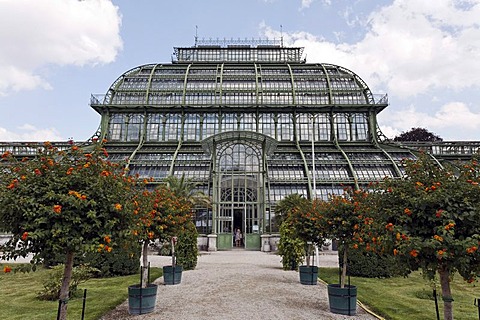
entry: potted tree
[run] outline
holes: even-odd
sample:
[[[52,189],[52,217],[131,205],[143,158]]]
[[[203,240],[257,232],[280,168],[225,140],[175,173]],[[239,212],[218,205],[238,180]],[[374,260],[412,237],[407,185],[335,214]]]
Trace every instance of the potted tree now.
[[[313,285],[317,284],[318,272],[318,266],[313,265],[313,261],[311,261],[312,253],[312,248],[314,245],[319,246],[323,246],[326,241],[326,235],[323,211],[317,207],[326,205],[323,201],[314,199],[313,201],[305,200],[299,205],[291,210],[285,221],[293,231],[296,237],[302,240],[302,241],[305,246],[305,260],[306,264],[299,266],[300,284]]]
[[[327,289],[329,298],[330,311],[334,313],[349,315],[355,315],[357,302],[356,298],[357,294],[357,288],[353,285],[347,284],[347,271],[348,251],[357,249],[361,246],[364,246],[366,250],[375,250],[380,241],[375,235],[375,220],[373,216],[376,212],[376,194],[367,192],[359,189],[346,188],[343,195],[332,195],[328,201],[316,200],[312,203],[312,207],[305,212],[306,217],[310,212],[310,219],[312,222],[312,230],[318,230],[315,232],[323,232],[324,237],[337,240],[340,245],[339,257],[340,263],[340,275],[338,284],[329,284]]]
[[[197,263],[198,251],[197,239],[198,233],[193,220],[188,219],[182,227],[175,242],[171,244],[172,252],[172,268],[166,268],[175,274],[175,271],[181,275],[182,270],[189,270],[194,269]],[[210,197],[198,189],[198,183],[192,179],[186,178],[183,174],[180,178],[173,176],[167,176],[164,180],[168,189],[172,191],[175,196],[186,199],[190,204],[192,209],[194,210],[198,208],[209,208],[211,205]],[[175,246],[178,240],[178,245],[176,248]],[[178,281],[182,280],[178,277]]]
[[[480,273],[480,211],[480,168],[477,160],[457,164],[447,163],[442,167],[425,154],[421,154],[417,160],[405,160],[406,179],[400,180],[387,179],[380,187],[382,192],[381,203],[386,222],[383,229],[390,235],[391,253],[403,260],[410,271],[421,269],[430,280],[439,276],[444,306],[444,320],[453,320],[453,299],[450,285],[451,277],[457,272],[468,282],[474,282]]]
[[[148,248],[150,244],[156,241],[164,242],[167,241],[172,242],[172,262],[173,272],[182,266],[175,266],[175,261],[174,246],[176,239],[176,235],[184,230],[191,217],[191,204],[185,197],[177,197],[174,192],[164,185],[162,185],[151,191],[146,189],[140,190],[133,200],[134,208],[135,224],[132,233],[142,244],[142,252],[141,279],[140,284],[133,285],[129,287],[129,312],[132,314],[141,314],[151,312],[154,310],[156,298],[157,285],[149,283],[148,274]],[[172,271],[164,267],[164,280],[168,279]],[[168,280],[164,283],[170,284]],[[177,277],[178,281],[182,278]]]
[[[278,246],[278,252],[282,259],[283,270],[298,270],[298,266],[303,262],[306,255],[305,248],[305,241],[299,237],[295,230],[294,219],[289,217],[307,202],[309,201],[301,195],[297,194],[286,195],[286,197],[280,201],[279,201],[275,208],[275,221],[279,228],[280,234],[280,238]]]
[[[298,270],[298,266],[302,264],[304,260],[305,256],[305,244],[303,240],[298,237],[292,227],[288,223],[287,221],[283,221],[280,227],[280,239],[278,243],[278,254],[282,257],[281,262],[282,262],[283,270]]]
[[[82,255],[90,251],[114,252],[121,240],[129,236],[126,231],[130,228],[132,216],[128,205],[134,180],[125,176],[121,165],[109,163],[106,159],[107,155],[100,142],[94,141],[89,150],[84,150],[73,144],[60,150],[48,142],[38,149],[38,155],[31,159],[19,161],[9,152],[5,152],[0,159],[0,218],[3,228],[14,236],[2,248],[3,258],[25,257],[29,252],[33,254],[32,264],[41,263],[47,254],[65,255],[64,269],[59,301],[59,319],[67,319],[67,309],[74,257]]]

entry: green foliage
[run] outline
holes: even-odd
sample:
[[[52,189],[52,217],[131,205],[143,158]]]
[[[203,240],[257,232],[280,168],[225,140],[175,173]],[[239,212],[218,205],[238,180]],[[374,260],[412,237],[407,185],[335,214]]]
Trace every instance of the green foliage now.
[[[279,229],[282,223],[291,213],[293,209],[298,208],[302,206],[309,201],[302,196],[304,195],[296,194],[290,194],[277,203],[275,207],[275,217],[274,222]]]
[[[88,252],[82,260],[82,261],[99,270],[99,273],[95,276],[102,277],[109,277],[130,275],[138,272],[140,265],[140,244],[136,242],[130,242],[119,246],[115,252]]]
[[[140,191],[135,195],[133,203],[134,205],[135,227],[132,233],[142,244],[142,264],[143,268],[142,283],[146,287],[148,283],[147,275],[148,255],[148,245],[155,242],[157,240],[161,243],[167,241],[173,241],[174,237],[178,237],[191,222],[192,216],[192,203],[188,199],[181,195],[177,195],[174,191],[167,186],[162,185],[151,191],[147,190]],[[192,264],[191,256],[185,263]]]
[[[59,264],[50,270],[47,278],[43,282],[43,290],[38,293],[38,298],[42,300],[48,300],[53,301],[59,299],[60,289],[62,284],[62,280],[65,266],[63,264]],[[95,276],[99,271],[98,269],[91,267],[87,265],[79,265],[81,266],[74,267],[72,271],[72,276],[70,281],[70,285],[69,298],[76,296],[79,284],[85,282],[89,279]]]
[[[140,264],[140,244],[135,241],[123,241],[117,239],[117,245],[114,251],[108,252],[103,250],[99,251],[89,251],[80,256],[76,256],[74,260],[74,265],[76,266],[84,264],[88,264],[92,267],[99,269],[101,271],[95,276],[100,277],[110,277],[115,276],[130,275],[138,272]],[[43,258],[43,267],[53,267],[64,262],[65,260],[65,254],[61,253],[49,253],[45,252],[42,254]]]
[[[319,215],[317,209],[317,205],[321,205],[324,203],[316,200],[314,201],[305,200],[298,205],[298,206],[291,210],[284,220],[294,232],[296,236],[306,243],[310,242],[319,246],[322,246],[326,241],[326,230],[327,232],[326,222],[322,215]]]
[[[375,251],[379,244],[376,226],[377,216],[377,194],[369,193],[363,190],[354,190],[350,188],[346,188],[343,195],[332,195],[328,201],[318,200],[316,199],[298,208],[298,210],[293,210],[291,216],[287,219],[291,224],[296,233],[303,239],[317,244],[322,245],[326,238],[335,239],[341,244],[343,249],[341,263],[342,267],[342,273],[340,285],[344,288],[348,261],[348,252],[352,249],[364,248],[367,251]]]
[[[400,261],[395,256],[372,251],[367,251],[359,248],[359,249],[349,251],[347,263],[347,274],[350,276],[354,276],[370,278],[387,278],[397,276],[407,276],[410,272],[407,266]],[[343,252],[343,248],[339,248],[339,253]]]
[[[476,159],[466,163],[460,163],[456,167],[448,163],[443,168],[426,154],[421,154],[417,161],[405,160],[406,179],[402,180],[387,179],[381,187],[383,193],[381,206],[384,211],[386,223],[385,228],[388,232],[393,253],[403,259],[410,270],[421,269],[428,279],[434,279],[439,275],[444,305],[444,319],[453,319],[453,301],[450,282],[453,274],[457,271],[467,282],[474,282],[480,273],[480,204],[478,200],[480,196],[480,168]]]
[[[303,207],[307,205],[309,201],[298,194],[291,194],[278,202],[275,208],[276,218],[276,223],[279,223],[280,239],[278,245],[278,253],[282,258],[283,270],[296,270],[303,262],[306,255],[306,241],[309,241],[301,231],[303,229],[296,226],[292,217],[294,215]]]
[[[468,281],[473,281],[480,272],[480,204],[478,200],[480,196],[480,168],[476,160],[454,167],[448,164],[441,167],[426,155],[421,155],[417,161],[409,160],[405,161],[407,180],[396,180],[388,179],[381,186],[384,193],[381,205],[385,214],[386,224],[384,228],[388,231],[392,250],[399,256],[407,261],[412,270],[420,268],[433,280],[437,271],[446,270],[450,273],[457,271]]]
[[[197,190],[198,185],[199,184],[192,179],[186,178],[183,174],[180,178],[173,176],[169,176],[164,179],[164,181],[169,189],[178,197],[186,199],[191,203],[192,207],[199,207],[206,208],[210,207],[211,203],[209,196],[201,191]]]
[[[417,127],[418,128],[413,128],[408,131],[402,133],[394,138],[394,141],[428,141],[432,142],[439,141],[443,141],[443,139],[439,136],[433,133],[432,133],[426,129]]]
[[[143,190],[136,194],[133,201],[134,205],[135,226],[132,233],[139,241],[149,243],[155,240],[164,241],[169,241],[172,236],[177,236],[180,230],[184,227],[187,222],[191,221],[192,214],[191,209],[191,204],[187,199],[177,195],[166,186],[161,186],[151,191]]]
[[[179,233],[177,245],[175,247],[176,256],[177,260],[177,264],[182,266],[184,270],[192,270],[196,267],[197,263],[198,251],[197,238],[198,234],[194,223],[190,221],[190,222],[186,224],[185,228]]]
[[[305,242],[296,235],[294,230],[289,226],[288,222],[283,222],[280,226],[280,239],[278,245],[278,253],[282,258],[281,262],[284,270],[297,270],[298,266],[302,264],[304,260],[306,254],[305,249]]]
[[[127,235],[131,221],[126,204],[130,190],[130,179],[124,177],[121,166],[105,161],[105,152],[99,144],[95,144],[90,154],[74,145],[69,150],[61,151],[46,142],[44,149],[39,150],[38,156],[30,160],[18,161],[7,151],[0,160],[6,169],[0,172],[0,220],[4,222],[5,228],[14,235],[2,250],[3,256],[13,258],[33,252],[35,261],[41,261],[43,255],[61,252],[81,253],[97,249],[100,244],[105,251],[113,250],[117,239]]]
[[[151,247],[158,252],[158,255],[163,256],[171,256],[172,252],[171,243],[166,241],[163,242],[150,244]]]
[[[329,201],[322,204],[314,204],[315,212],[320,225],[324,225],[326,235],[330,238],[338,240],[340,244],[343,244],[347,250],[364,247],[366,251],[376,250],[378,243],[377,225],[378,219],[377,215],[378,211],[376,194],[368,192],[364,190],[355,190],[351,188],[346,188],[343,195],[332,196]]]

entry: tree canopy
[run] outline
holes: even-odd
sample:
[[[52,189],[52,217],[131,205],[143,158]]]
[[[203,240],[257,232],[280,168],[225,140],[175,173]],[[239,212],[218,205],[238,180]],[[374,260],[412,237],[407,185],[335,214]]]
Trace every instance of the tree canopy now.
[[[150,243],[156,240],[163,241],[169,240],[173,237],[184,231],[191,219],[191,202],[185,196],[179,195],[173,190],[164,185],[162,185],[152,191],[139,189],[133,200],[134,208],[133,212],[135,219],[132,234],[142,242],[142,262],[143,268],[142,283],[143,287],[147,286],[148,272],[147,268],[148,264],[148,258],[147,250]]]
[[[164,179],[164,181],[169,189],[178,197],[182,197],[186,199],[190,202],[193,207],[199,206],[204,207],[211,207],[211,202],[210,197],[203,192],[197,189],[199,184],[190,178],[186,178],[183,174],[180,178],[173,176],[169,176]]]
[[[480,196],[480,166],[476,160],[466,163],[460,163],[456,166],[445,164],[445,168],[440,166],[426,154],[421,154],[418,160],[405,160],[406,179],[387,179],[384,184],[380,184],[382,196],[380,200],[385,222],[384,228],[390,235],[390,241],[393,245],[391,249],[393,254],[406,261],[411,270],[422,269],[431,280],[439,273],[445,307],[444,309],[445,319],[453,319],[452,298],[450,287],[450,278],[457,271],[467,282],[473,282],[480,273],[480,204],[478,200]]]
[[[0,218],[6,231],[12,234],[12,238],[1,248],[3,258],[12,259],[32,253],[34,262],[40,262],[46,253],[66,254],[65,269],[60,292],[61,308],[60,319],[66,319],[67,303],[74,256],[90,251],[114,252],[121,241],[130,235],[130,227],[132,223],[130,203],[135,180],[124,173],[121,164],[115,164],[106,160],[108,154],[97,141],[90,150],[83,150],[74,144],[67,150],[60,150],[46,142],[35,158],[18,160],[9,152],[5,152],[0,160]]]
[[[375,227],[378,222],[376,217],[377,209],[377,199],[376,194],[368,192],[364,190],[355,190],[351,188],[345,188],[343,195],[331,195],[327,201],[315,199],[313,201],[307,200],[307,203],[295,210],[289,215],[288,219],[296,234],[305,241],[309,241],[322,246],[326,238],[333,239],[337,239],[342,246],[343,251],[342,264],[342,272],[340,282],[342,289],[345,285],[346,280],[348,252],[351,249],[357,249],[361,246],[368,250],[376,250],[378,234]]]
[[[406,141],[404,142],[413,141],[421,141],[428,142],[443,141],[443,139],[439,136],[431,132],[424,128],[415,127],[415,128],[410,129],[409,131],[403,132],[399,135],[394,138],[394,141]]]

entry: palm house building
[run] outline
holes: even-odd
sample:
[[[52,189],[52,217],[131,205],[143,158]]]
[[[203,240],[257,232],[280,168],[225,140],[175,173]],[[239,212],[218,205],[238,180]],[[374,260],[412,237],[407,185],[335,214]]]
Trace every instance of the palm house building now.
[[[221,249],[232,248],[232,229],[240,228],[245,236],[245,249],[261,249],[261,235],[271,232],[276,203],[287,195],[297,193],[309,197],[325,198],[330,194],[341,194],[345,185],[361,186],[388,176],[397,177],[402,176],[401,159],[414,156],[409,150],[380,144],[376,115],[388,105],[387,95],[372,93],[365,82],[353,72],[340,66],[321,63],[306,63],[302,56],[303,48],[282,46],[281,41],[196,41],[195,47],[174,47],[173,62],[138,66],[126,72],[113,82],[105,95],[92,95],[91,105],[101,116],[100,138],[106,138],[108,151],[113,160],[128,159],[130,172],[141,177],[153,177],[155,182],[160,183],[169,175],[194,179],[201,191],[211,197],[212,208],[196,208],[196,223],[199,233],[214,236],[208,245]]]
[[[170,63],[147,64],[135,67],[119,76],[103,95],[91,95],[91,107],[101,115],[100,127],[92,138],[106,139],[106,147],[112,160],[127,160],[130,172],[146,178],[153,177],[153,184],[163,183],[164,178],[171,175],[193,179],[198,185],[199,190],[210,196],[212,206],[195,208],[195,222],[200,235],[199,244],[210,251],[232,249],[232,230],[238,228],[243,231],[245,249],[262,250],[264,242],[274,231],[275,204],[287,195],[297,193],[309,197],[326,198],[331,194],[342,194],[345,186],[362,187],[386,177],[402,177],[401,159],[415,157],[415,149],[424,148],[438,159],[469,157],[479,149],[479,143],[442,142],[406,145],[394,144],[383,136],[377,123],[377,114],[388,106],[388,95],[373,93],[362,79],[352,71],[341,66],[325,63],[307,63],[303,56],[303,47],[285,47],[281,40],[196,40],[194,47],[176,47]],[[13,149],[19,154],[32,152],[27,145],[19,143],[2,143],[0,149]]]

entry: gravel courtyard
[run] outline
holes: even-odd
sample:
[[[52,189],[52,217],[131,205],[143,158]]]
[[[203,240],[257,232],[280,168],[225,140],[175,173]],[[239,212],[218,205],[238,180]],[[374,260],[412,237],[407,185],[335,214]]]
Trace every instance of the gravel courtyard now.
[[[320,282],[316,285],[300,285],[298,272],[292,271],[283,271],[281,267],[281,257],[275,254],[256,251],[234,250],[230,251],[204,252],[199,256],[196,270],[183,271],[181,285],[163,285],[163,278],[158,279],[154,282],[159,285],[157,295],[156,311],[148,314],[133,316],[129,315],[127,300],[101,319],[106,320],[131,319],[143,320],[150,319],[176,320],[181,319],[235,320],[240,319],[254,320],[305,319],[378,319],[357,306],[357,316],[347,316],[334,314],[329,312],[326,286]],[[319,266],[337,266],[337,256],[333,254],[322,254],[319,260]],[[170,257],[148,256],[152,266],[161,266],[171,264]]]

